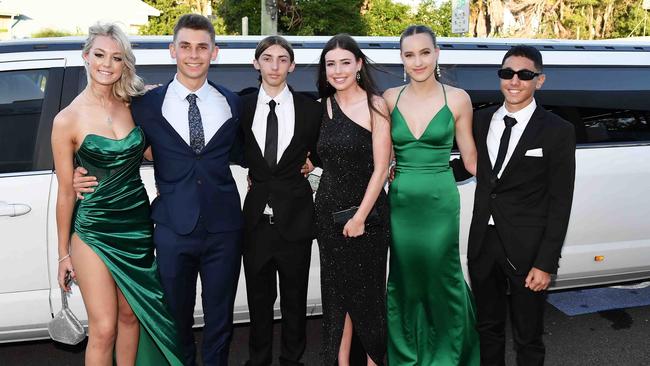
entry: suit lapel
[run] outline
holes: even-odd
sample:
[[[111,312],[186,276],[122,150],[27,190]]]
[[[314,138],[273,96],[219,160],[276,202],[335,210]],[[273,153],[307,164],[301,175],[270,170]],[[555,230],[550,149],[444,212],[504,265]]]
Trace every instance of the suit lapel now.
[[[241,103],[236,95],[222,87],[208,80],[208,83],[213,87],[221,94],[225,97],[228,104],[230,108],[231,114],[231,118],[225,121],[222,125],[205,145],[204,150],[207,150],[211,144],[218,140],[218,136],[225,130],[227,126],[240,118]]]
[[[162,113],[162,107],[171,81],[165,85],[153,91],[157,93],[156,97],[156,104],[154,107],[157,116],[157,120],[161,121],[162,127],[168,131],[178,142],[186,147],[190,152],[195,153],[192,149],[178,133],[170,123],[165,118]]]
[[[244,109],[242,115],[242,122],[244,125],[245,130],[247,134],[250,134],[250,140],[253,142],[251,148],[256,149],[256,151],[259,155],[263,161],[263,155],[262,148],[259,144],[253,132],[252,127],[257,107],[257,102],[259,95],[259,91],[254,94],[254,98],[252,95],[245,100]]]
[[[501,176],[500,181],[506,178],[525,154],[527,150],[532,144],[534,140],[539,134],[543,125],[543,109],[539,106],[538,106],[529,121],[516,147]]]
[[[292,91],[292,95],[294,107],[294,132],[291,140],[289,145],[285,150],[278,162],[277,167],[280,167],[282,163],[290,159],[289,157],[295,149],[300,146],[297,146],[303,131],[305,124],[301,122],[305,113],[303,109],[304,106],[296,96],[296,93]]]

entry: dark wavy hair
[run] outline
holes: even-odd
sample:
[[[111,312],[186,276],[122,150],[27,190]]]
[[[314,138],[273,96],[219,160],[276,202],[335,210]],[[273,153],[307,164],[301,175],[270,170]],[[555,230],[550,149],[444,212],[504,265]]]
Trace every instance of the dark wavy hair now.
[[[374,105],[372,101],[373,96],[379,96],[381,95],[371,74],[371,70],[375,67],[361,50],[357,42],[349,34],[337,34],[330,39],[325,45],[321,53],[319,62],[318,73],[317,88],[319,93],[319,97],[323,100],[333,95],[337,90],[327,82],[325,55],[330,51],[339,48],[351,52],[357,61],[361,60],[360,78],[358,84],[367,94],[367,101],[370,111],[383,115]],[[371,112],[371,123],[373,121]]]

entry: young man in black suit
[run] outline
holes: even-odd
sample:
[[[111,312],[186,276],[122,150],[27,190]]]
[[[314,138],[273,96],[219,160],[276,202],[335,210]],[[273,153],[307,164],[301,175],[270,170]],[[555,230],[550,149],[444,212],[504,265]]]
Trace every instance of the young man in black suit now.
[[[477,309],[482,365],[505,365],[505,325],[508,308],[511,320],[518,365],[526,366],[543,365],[545,349],[542,339],[545,296],[552,274],[556,273],[569,219],[572,201],[575,171],[575,133],[571,124],[537,105],[534,98],[535,91],[541,88],[545,80],[541,53],[534,47],[519,45],[511,48],[504,57],[499,71],[500,87],[506,101],[502,106],[477,111],[474,118],[474,132],[478,153],[477,184],[468,245],[468,267]]]
[[[249,360],[246,364],[252,366],[272,364],[273,308],[276,297],[276,275],[279,279],[282,318],[281,365],[301,365],[300,360],[305,349],[306,303],[312,240],[314,236],[314,214],[312,190],[307,180],[300,171],[309,153],[315,159],[315,147],[320,127],[321,107],[319,103],[290,89],[286,82],[287,75],[295,68],[293,49],[283,37],[271,36],[262,40],[256,48],[254,66],[260,72],[261,86],[258,93],[249,94],[243,97],[243,112],[241,122],[244,139],[244,156],[249,169],[250,187],[244,203],[244,241],[243,258],[250,318]]]

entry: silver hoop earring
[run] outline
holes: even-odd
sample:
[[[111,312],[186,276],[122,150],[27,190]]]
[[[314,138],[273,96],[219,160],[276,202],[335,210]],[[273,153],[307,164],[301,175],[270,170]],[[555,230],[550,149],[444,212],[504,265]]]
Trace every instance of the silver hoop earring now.
[[[357,83],[360,83],[361,79],[361,75],[359,71],[357,71],[356,75],[356,79]]]
[[[440,68],[438,63],[436,63],[436,65],[435,72],[438,79],[442,78],[441,77],[441,73]]]

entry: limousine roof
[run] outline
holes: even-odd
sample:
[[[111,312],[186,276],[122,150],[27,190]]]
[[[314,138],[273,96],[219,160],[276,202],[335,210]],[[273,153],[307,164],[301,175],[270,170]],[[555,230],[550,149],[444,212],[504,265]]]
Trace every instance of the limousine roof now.
[[[521,44],[526,44],[534,46],[543,51],[574,51],[581,50],[617,52],[650,52],[650,41],[644,40],[602,40],[594,41],[543,39],[506,39],[484,38],[459,38],[439,37],[438,42],[441,49],[458,50],[508,50],[512,45]],[[0,53],[40,51],[54,51],[77,50],[82,48],[86,37],[80,36],[73,37],[39,38],[4,41],[0,43]],[[215,37],[217,45],[223,49],[253,49],[263,36],[219,36]],[[172,36],[131,36],[130,39],[134,49],[162,49],[167,48]],[[363,49],[399,49],[399,37],[354,37]],[[291,43],[294,49],[322,49],[330,36],[286,36],[287,40]]]

